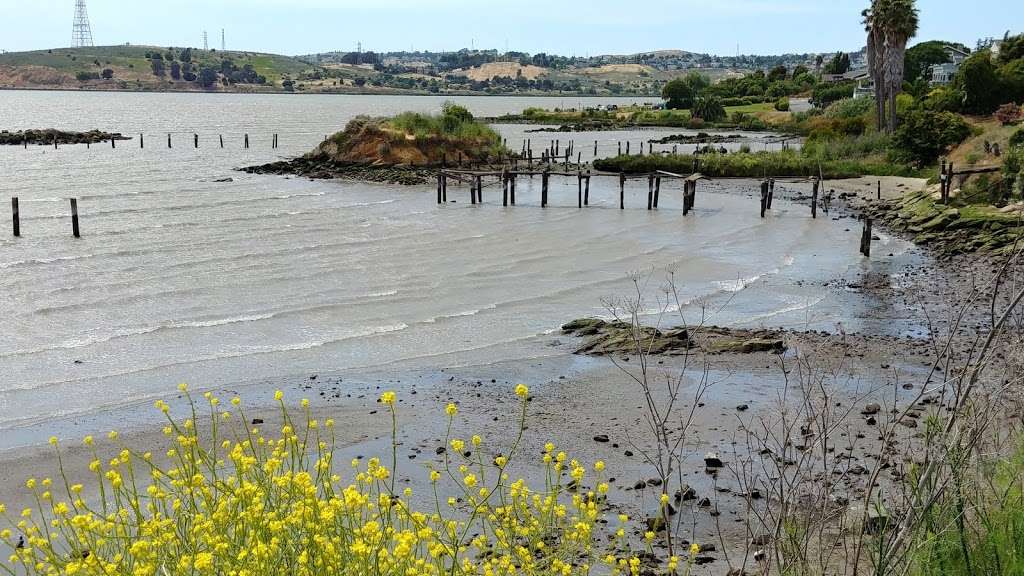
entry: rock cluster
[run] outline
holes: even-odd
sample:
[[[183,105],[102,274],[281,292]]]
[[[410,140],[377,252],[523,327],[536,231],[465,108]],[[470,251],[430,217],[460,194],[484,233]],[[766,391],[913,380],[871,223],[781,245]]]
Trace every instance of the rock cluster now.
[[[750,330],[709,327],[690,328],[680,327],[662,330],[651,327],[636,327],[621,321],[610,322],[593,318],[584,318],[571,321],[561,327],[564,334],[587,338],[577,350],[576,354],[597,355],[620,354],[635,354],[640,350],[652,355],[679,355],[698,347],[709,353],[738,353],[747,354],[760,352],[779,353],[787,350],[781,332],[769,330]]]

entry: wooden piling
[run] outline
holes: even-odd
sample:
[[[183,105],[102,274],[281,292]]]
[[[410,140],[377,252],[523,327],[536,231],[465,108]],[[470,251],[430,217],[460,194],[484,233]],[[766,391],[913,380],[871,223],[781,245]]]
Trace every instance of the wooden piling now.
[[[591,177],[589,170],[585,178],[584,199],[584,206],[589,206],[589,196]]]
[[[593,156],[596,158],[598,154],[598,142],[596,139],[594,142],[594,151]]]
[[[878,180],[877,185],[877,200],[881,200],[882,198],[881,185],[881,180]]]
[[[542,207],[546,207],[548,201],[549,179],[549,174],[546,169],[542,175],[542,182],[541,203]]]
[[[620,191],[620,210],[624,210],[624,192],[625,182],[626,178],[624,173],[620,173],[619,177]]]
[[[198,149],[199,145],[199,135],[194,133],[194,148],[197,149]]]
[[[249,136],[246,132],[246,134],[244,134],[244,148],[247,149],[249,148]]]
[[[442,178],[441,182],[442,188],[442,202],[447,204],[447,174],[442,172]]]
[[[12,197],[11,201],[12,203],[12,215],[13,233],[14,237],[20,237],[20,224],[19,201],[18,197]]]
[[[813,185],[812,196],[812,200],[811,209],[812,219],[816,219],[818,204],[818,198],[819,194],[820,182],[817,178],[812,178]]]
[[[622,154],[622,145],[621,141],[619,142],[618,143],[618,156],[621,156]]]
[[[482,178],[479,174],[475,177],[477,194],[477,199],[478,203],[483,204],[482,193]]]
[[[654,187],[654,176],[648,176],[648,196],[647,209],[651,211],[653,207]]]
[[[774,178],[770,178],[768,182],[769,189],[768,190],[767,205],[767,209],[771,211],[773,201],[775,182]]]
[[[583,208],[583,178],[582,173],[577,173],[578,187],[578,208]]]
[[[655,185],[653,203],[654,208],[657,209],[659,203],[661,180],[661,176],[655,178]]]
[[[116,148],[116,139],[113,137],[111,137],[110,141],[112,149]]]
[[[630,153],[630,143],[628,140],[626,143],[626,155],[629,155]]]
[[[513,172],[510,176],[510,201],[512,206],[516,206],[516,188],[517,174]]]
[[[224,148],[224,145],[223,134],[219,135],[219,142],[220,148]]]
[[[653,143],[649,141],[648,144],[648,155],[653,154]]]
[[[55,150],[59,149],[58,148],[58,144],[57,137],[55,134],[53,137],[53,145]]]
[[[70,200],[71,209],[72,225],[73,236],[76,238],[80,238],[79,221],[77,199],[72,197]]]
[[[768,181],[762,181],[761,186],[761,194],[760,215],[761,219],[765,217],[767,207],[768,191]]]
[[[437,202],[439,205],[442,204],[442,183],[443,173],[439,170],[437,177]]]
[[[143,149],[144,147],[144,135],[140,133],[140,140],[139,138],[140,145],[140,149]]]
[[[509,182],[507,173],[503,169],[501,176],[502,185],[503,193],[503,206],[507,207],[509,199]]]
[[[866,257],[870,257],[872,238],[873,237],[872,230],[872,218],[864,218],[864,226],[862,234],[860,252]]]
[[[170,150],[172,147],[172,135],[169,133],[168,132],[167,139],[167,146]]]

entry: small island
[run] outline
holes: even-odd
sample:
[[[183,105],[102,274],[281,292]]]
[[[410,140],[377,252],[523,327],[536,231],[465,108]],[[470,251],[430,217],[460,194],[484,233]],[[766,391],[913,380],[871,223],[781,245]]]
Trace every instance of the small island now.
[[[426,183],[438,167],[461,164],[486,165],[497,162],[508,155],[501,138],[492,128],[474,118],[465,107],[446,102],[441,114],[434,115],[410,112],[387,118],[358,117],[350,121],[344,130],[329,137],[313,151],[296,159],[243,168],[245,172],[261,174],[297,175],[315,179],[350,178],[367,181],[414,185]]]
[[[124,136],[120,133],[112,133],[96,130],[84,132],[67,131],[54,129],[31,129],[22,131],[0,131],[0,145],[45,145],[92,144],[114,140],[130,140],[131,137]]]

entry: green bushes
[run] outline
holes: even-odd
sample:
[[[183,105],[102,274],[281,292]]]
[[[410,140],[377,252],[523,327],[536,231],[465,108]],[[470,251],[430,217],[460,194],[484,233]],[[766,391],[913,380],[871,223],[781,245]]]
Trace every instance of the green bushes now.
[[[384,124],[390,129],[419,138],[426,138],[440,136],[469,139],[479,139],[491,142],[500,142],[500,137],[491,128],[484,124],[476,121],[472,115],[466,108],[449,102],[444,105],[441,115],[432,115],[413,112],[405,112],[387,120]]]
[[[875,102],[873,98],[846,98],[832,103],[825,109],[824,114],[827,118],[841,119],[862,118],[874,113],[875,106]]]
[[[692,116],[695,118],[699,118],[705,121],[712,122],[722,120],[726,118],[726,112],[724,107],[718,98],[711,96],[696,98],[693,105]]]
[[[907,112],[893,138],[891,156],[895,161],[925,165],[932,164],[952,146],[957,145],[969,136],[971,131],[969,126],[961,116],[948,112],[938,112],[922,109],[917,109]]]
[[[819,162],[817,158],[805,156],[792,150],[769,152],[716,154],[699,155],[699,172],[710,177],[740,177],[759,178],[769,175],[779,177],[789,176],[806,177],[819,175]],[[679,173],[689,173],[693,167],[693,157],[689,155],[647,156],[622,156],[594,161],[594,167],[599,170],[630,173],[644,173],[661,170]],[[825,178],[848,178],[871,174],[911,176],[918,175],[914,170],[882,160],[844,160],[821,161],[820,169]]]
[[[1024,128],[1021,128],[1011,135],[1009,139],[1009,144],[1011,147],[1024,145]]]
[[[833,84],[821,84],[815,87],[813,92],[811,101],[814,105],[824,108],[837,101],[853,97],[856,84],[853,82],[841,82]]]
[[[775,102],[774,107],[776,111],[784,112],[788,112],[790,109],[790,102],[788,97],[781,97]]]

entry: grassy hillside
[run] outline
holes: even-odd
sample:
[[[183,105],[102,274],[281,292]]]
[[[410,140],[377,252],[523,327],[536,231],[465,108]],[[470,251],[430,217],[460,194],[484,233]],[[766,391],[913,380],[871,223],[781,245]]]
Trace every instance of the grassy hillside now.
[[[103,46],[82,48],[68,48],[0,54],[0,88],[70,88],[149,90],[181,90],[204,89],[198,83],[171,78],[169,54],[181,65],[182,49],[150,46]],[[196,72],[205,67],[219,71],[223,71],[223,61],[229,59],[239,70],[249,64],[256,74],[265,78],[266,82],[260,85],[246,83],[224,84],[222,75],[214,88],[218,90],[266,90],[281,89],[285,78],[296,78],[312,69],[310,65],[291,57],[262,53],[231,51],[205,51],[192,49],[190,60]],[[154,75],[150,58],[154,54],[160,54],[166,69],[165,77]],[[112,71],[111,78],[102,78],[104,69]]]

